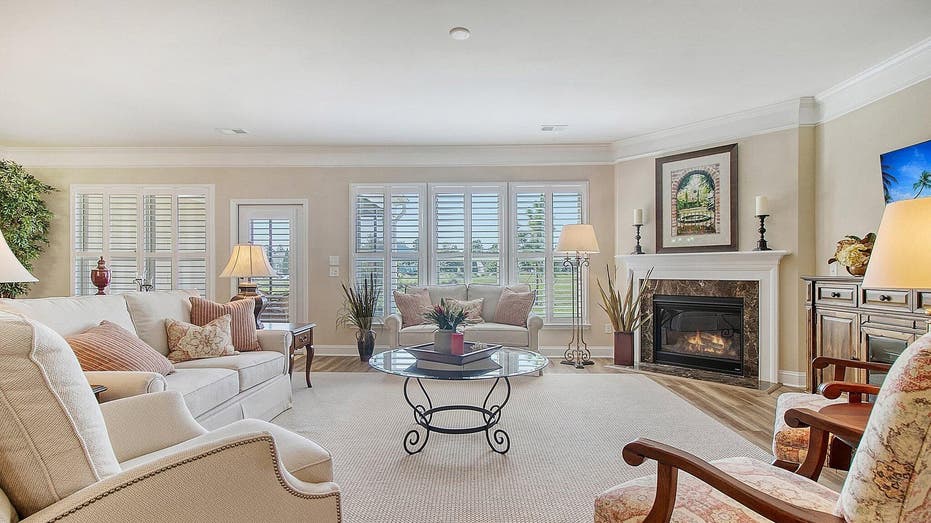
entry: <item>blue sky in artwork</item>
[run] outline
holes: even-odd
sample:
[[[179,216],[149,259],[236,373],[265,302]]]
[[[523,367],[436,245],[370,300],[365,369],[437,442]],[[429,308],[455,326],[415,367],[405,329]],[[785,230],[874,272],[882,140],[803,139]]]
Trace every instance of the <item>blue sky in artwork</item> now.
[[[915,198],[920,192],[921,197],[931,196],[931,188],[915,188],[914,185],[925,171],[931,172],[931,140],[886,153],[880,156],[882,172],[890,174],[895,179],[889,186],[890,201],[896,201]]]

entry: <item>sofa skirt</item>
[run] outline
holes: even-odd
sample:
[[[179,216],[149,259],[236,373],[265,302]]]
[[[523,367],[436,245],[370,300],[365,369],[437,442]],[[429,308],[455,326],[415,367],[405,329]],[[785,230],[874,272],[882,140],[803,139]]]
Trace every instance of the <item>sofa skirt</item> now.
[[[258,419],[265,421],[269,421],[292,406],[292,397],[291,380],[289,375],[283,374],[246,390],[199,416],[195,418],[206,430],[213,430],[245,418]]]

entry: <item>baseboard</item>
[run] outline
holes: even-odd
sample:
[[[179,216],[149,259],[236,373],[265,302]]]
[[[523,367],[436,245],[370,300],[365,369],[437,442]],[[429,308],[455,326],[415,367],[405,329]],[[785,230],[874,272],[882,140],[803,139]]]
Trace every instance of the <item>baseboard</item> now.
[[[786,386],[799,387],[805,387],[807,384],[807,372],[779,370],[778,373],[779,382]]]
[[[315,345],[315,355],[324,356],[358,356],[358,348],[354,345]],[[613,348],[608,346],[590,346],[589,349],[592,353],[592,357],[606,358],[613,357]],[[566,349],[566,346],[545,346],[540,348],[541,353],[548,357],[562,357]],[[378,346],[375,350],[379,352],[389,349],[385,346]]]

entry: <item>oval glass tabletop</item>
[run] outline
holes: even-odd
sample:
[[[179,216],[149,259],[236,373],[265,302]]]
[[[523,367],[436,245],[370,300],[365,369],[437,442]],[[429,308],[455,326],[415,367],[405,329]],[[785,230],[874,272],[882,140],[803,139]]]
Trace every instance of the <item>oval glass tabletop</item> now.
[[[528,350],[512,348],[502,348],[488,358],[464,366],[442,365],[420,362],[404,348],[383,352],[373,355],[369,362],[374,369],[387,373],[410,378],[447,380],[470,380],[500,378],[536,373],[548,364],[547,358],[537,353]]]

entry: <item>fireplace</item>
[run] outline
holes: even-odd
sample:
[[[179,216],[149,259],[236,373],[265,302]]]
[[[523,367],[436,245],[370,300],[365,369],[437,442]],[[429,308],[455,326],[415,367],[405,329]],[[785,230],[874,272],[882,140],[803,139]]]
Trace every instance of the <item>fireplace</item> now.
[[[652,298],[653,306],[653,362],[657,363],[724,373],[740,376],[744,374],[744,302],[743,298],[654,294]]]

